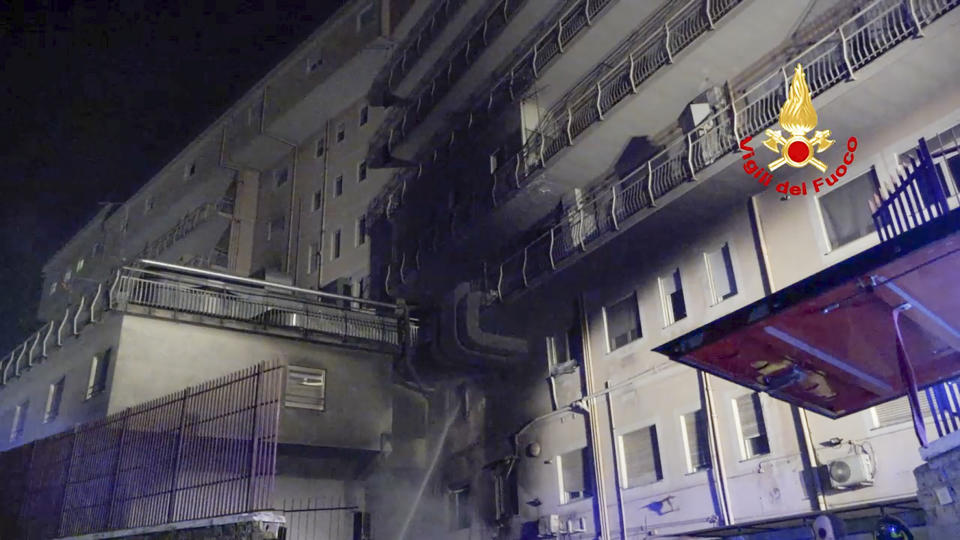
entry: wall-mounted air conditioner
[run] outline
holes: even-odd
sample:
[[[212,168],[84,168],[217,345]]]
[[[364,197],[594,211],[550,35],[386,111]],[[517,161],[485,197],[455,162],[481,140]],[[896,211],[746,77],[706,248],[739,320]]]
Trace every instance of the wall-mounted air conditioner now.
[[[871,456],[865,453],[855,453],[829,462],[828,469],[831,484],[834,489],[846,489],[873,484],[875,471],[875,465]]]
[[[560,516],[556,514],[548,514],[550,515],[541,516],[538,522],[538,538],[549,538],[554,537],[561,533],[561,523]]]

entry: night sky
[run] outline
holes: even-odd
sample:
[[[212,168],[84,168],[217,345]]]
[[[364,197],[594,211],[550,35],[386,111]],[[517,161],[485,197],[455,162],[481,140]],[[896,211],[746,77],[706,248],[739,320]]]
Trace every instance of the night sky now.
[[[344,1],[332,0],[257,2],[185,0],[181,2],[131,0],[109,1],[13,3],[0,1],[0,241],[0,356],[40,326],[35,317],[43,263],[98,211],[98,203],[124,201],[324,21]]]

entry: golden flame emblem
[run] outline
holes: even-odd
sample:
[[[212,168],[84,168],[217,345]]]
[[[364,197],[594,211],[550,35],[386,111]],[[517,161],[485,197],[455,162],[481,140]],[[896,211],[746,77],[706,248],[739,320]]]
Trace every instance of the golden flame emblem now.
[[[768,137],[763,144],[773,152],[781,154],[780,158],[770,163],[767,168],[772,171],[785,164],[798,168],[811,164],[824,173],[827,165],[815,157],[813,154],[823,152],[835,142],[828,138],[831,134],[830,130],[816,131],[813,138],[809,139],[805,135],[816,127],[818,120],[817,113],[813,106],[810,92],[802,65],[797,63],[786,101],[781,109],[779,118],[780,126],[792,136],[786,139],[780,130],[767,129],[765,133]]]

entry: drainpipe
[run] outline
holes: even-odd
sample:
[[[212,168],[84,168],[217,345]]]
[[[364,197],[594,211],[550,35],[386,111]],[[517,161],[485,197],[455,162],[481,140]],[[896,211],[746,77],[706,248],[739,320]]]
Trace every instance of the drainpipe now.
[[[584,413],[588,420],[591,450],[594,463],[594,474],[596,482],[596,492],[595,497],[601,530],[599,532],[600,537],[608,537],[610,529],[610,523],[607,505],[606,482],[600,440],[601,433],[596,416],[593,412],[592,407],[595,398],[594,394],[598,392],[593,366],[592,357],[591,337],[586,309],[585,296],[582,292],[579,296],[582,338],[584,351],[584,379],[585,387],[584,398],[578,402],[579,407],[575,406],[574,410]]]
[[[296,281],[297,262],[299,239],[299,234],[294,233],[294,210],[299,208],[297,201],[297,167],[299,151],[299,146],[295,143],[277,135],[272,134],[266,131],[265,121],[267,100],[267,91],[270,86],[265,86],[263,92],[260,123],[260,132],[265,136],[289,146],[293,156],[290,175],[290,217],[288,223],[287,256],[285,262],[285,271],[290,274],[292,279]]]
[[[725,472],[722,447],[717,426],[717,415],[712,390],[709,379],[710,375],[697,369],[698,381],[703,393],[708,421],[710,450],[713,461],[713,475],[720,498],[720,505],[721,517],[725,526],[733,525],[735,519],[728,491],[728,481]]]
[[[619,516],[620,536],[621,540],[626,540],[627,529],[625,507],[623,499],[623,493],[621,485],[621,477],[617,452],[618,446],[616,436],[616,425],[613,405],[611,393],[611,386],[608,381],[605,385],[606,402],[610,421],[610,435],[614,452],[613,468],[614,470],[614,484],[616,488],[617,500]]]
[[[328,148],[330,140],[330,120],[328,119],[324,124],[324,133],[323,137],[324,145],[323,166],[321,178],[321,197],[319,241],[317,251],[315,255],[318,259],[317,264],[317,280],[316,287],[318,290],[323,282],[324,259],[325,249],[324,251],[325,225],[327,195],[328,165],[329,157],[328,152]]]

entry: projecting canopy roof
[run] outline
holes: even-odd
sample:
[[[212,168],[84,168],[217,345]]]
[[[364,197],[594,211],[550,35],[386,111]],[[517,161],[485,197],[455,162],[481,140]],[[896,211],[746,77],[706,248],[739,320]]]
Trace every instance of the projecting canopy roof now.
[[[898,360],[893,312],[896,307],[910,304],[899,316],[905,350],[921,387],[960,375],[960,211],[956,211],[888,241],[655,349],[675,360],[835,419],[904,395],[909,390]]]

